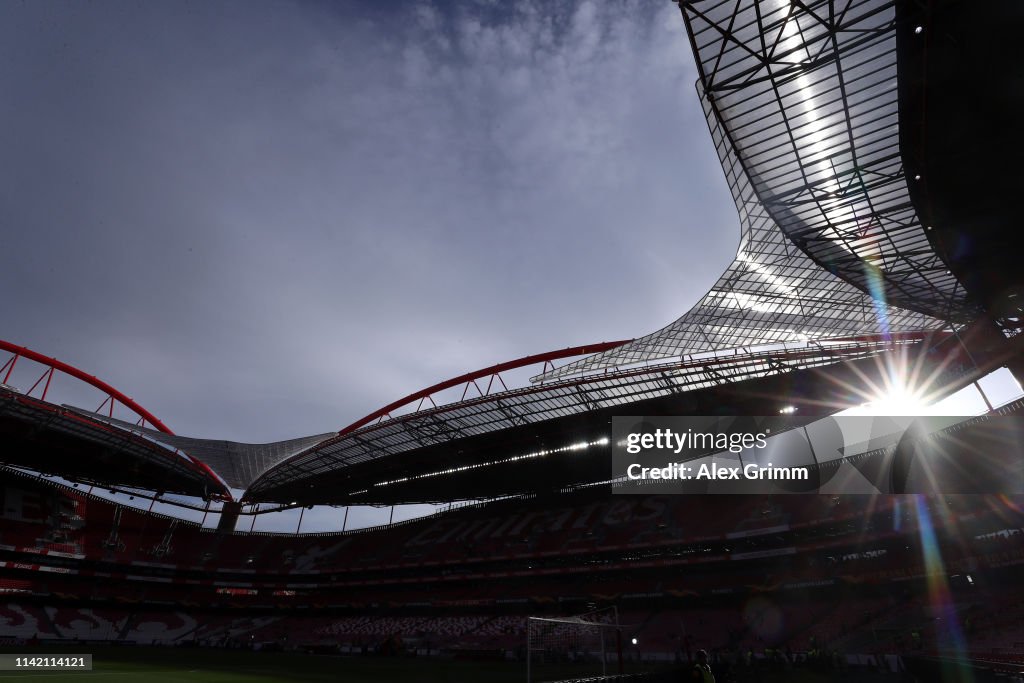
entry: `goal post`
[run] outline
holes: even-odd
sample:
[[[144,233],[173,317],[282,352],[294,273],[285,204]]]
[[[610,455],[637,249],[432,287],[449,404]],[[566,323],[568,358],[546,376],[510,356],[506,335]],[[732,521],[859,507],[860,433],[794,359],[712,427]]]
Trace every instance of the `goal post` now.
[[[527,618],[527,683],[533,683],[588,677],[593,678],[621,674],[623,667],[621,633],[617,607],[614,606],[577,615],[562,617],[532,616]]]

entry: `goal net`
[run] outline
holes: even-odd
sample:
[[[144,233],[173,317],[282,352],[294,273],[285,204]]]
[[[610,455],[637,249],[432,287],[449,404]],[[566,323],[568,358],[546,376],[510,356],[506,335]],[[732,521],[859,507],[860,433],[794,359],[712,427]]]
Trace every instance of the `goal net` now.
[[[611,607],[578,615],[565,617],[529,617],[527,621],[527,682],[558,681],[616,675],[622,673],[621,638],[617,608]]]

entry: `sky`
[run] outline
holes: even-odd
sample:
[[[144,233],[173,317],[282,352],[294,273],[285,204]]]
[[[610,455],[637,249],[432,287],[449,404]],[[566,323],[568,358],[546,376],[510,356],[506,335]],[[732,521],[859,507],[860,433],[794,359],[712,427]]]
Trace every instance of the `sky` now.
[[[664,0],[619,2],[141,2],[6,2],[0,8],[0,213],[6,258],[0,277],[5,300],[0,337],[68,362],[130,394],[176,433],[259,443],[334,430],[399,397],[454,375],[532,353],[649,333],[679,316],[705,292],[735,253],[739,224],[693,88],[696,76],[679,9]]]
[[[723,272],[739,244],[739,222],[696,95],[693,59],[678,8],[667,0],[397,2],[184,2],[11,2],[0,3],[0,218],[4,255],[0,338],[73,364],[130,395],[181,435],[261,443],[336,430],[404,395],[456,375],[529,354],[650,333],[685,313]]]

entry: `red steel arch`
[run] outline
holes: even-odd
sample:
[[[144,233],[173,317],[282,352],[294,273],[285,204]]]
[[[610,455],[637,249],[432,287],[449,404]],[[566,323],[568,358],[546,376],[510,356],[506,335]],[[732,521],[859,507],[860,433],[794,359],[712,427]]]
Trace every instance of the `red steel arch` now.
[[[45,378],[45,383],[41,399],[45,399],[54,371],[58,371],[82,381],[107,394],[112,413],[114,400],[118,401],[161,432],[174,434],[164,423],[135,401],[107,383],[75,367],[54,358],[46,356],[27,348],[0,339],[0,350],[14,354],[0,369],[3,374],[3,383],[7,382],[19,358],[23,357],[50,368],[25,394],[29,395]],[[109,403],[105,401],[98,410],[101,410]]]
[[[133,412],[141,419],[140,426],[150,425],[159,431],[171,435],[175,434],[163,422],[133,399],[102,380],[60,360],[44,355],[25,347],[0,339],[0,350],[11,353],[12,357],[0,367],[0,381],[6,384],[19,358],[25,358],[48,368],[24,395],[29,396],[41,384],[43,385],[40,398],[45,401],[54,373],[58,371],[83,382],[105,393],[107,397],[96,412],[108,409],[108,413],[112,418],[115,402],[119,402]],[[231,498],[230,492],[219,477],[206,463],[188,454],[183,455],[197,466],[213,481],[223,488],[226,495]]]
[[[547,366],[556,360],[610,350],[634,340],[621,340],[567,348],[523,357],[464,374],[430,386],[391,403],[356,421],[339,431],[338,436],[343,436],[376,420],[387,417],[394,411],[418,401],[422,405],[423,400],[430,400],[433,405],[431,396],[444,390],[464,384],[463,400],[471,385],[475,387],[482,397],[489,393],[495,378],[505,387],[499,373],[540,363],[544,363],[544,373],[548,370]],[[476,380],[490,377],[486,390],[481,390]]]

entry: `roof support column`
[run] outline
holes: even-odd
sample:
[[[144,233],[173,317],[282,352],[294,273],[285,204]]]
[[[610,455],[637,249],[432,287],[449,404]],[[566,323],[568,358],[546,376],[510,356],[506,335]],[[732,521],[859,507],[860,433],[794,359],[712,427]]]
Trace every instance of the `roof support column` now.
[[[222,506],[221,513],[217,528],[218,533],[230,533],[234,531],[242,508],[242,503],[235,501],[225,501]]]

